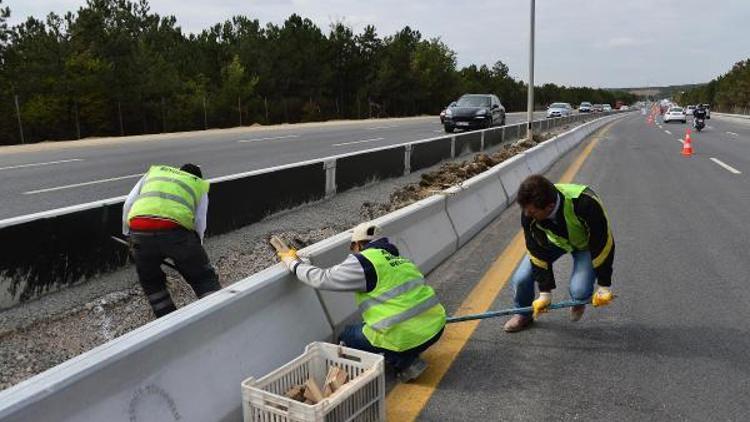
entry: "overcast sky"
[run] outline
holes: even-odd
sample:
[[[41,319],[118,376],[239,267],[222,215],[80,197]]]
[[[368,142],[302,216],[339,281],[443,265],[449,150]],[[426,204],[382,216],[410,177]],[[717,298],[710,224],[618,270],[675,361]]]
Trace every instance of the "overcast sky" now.
[[[536,0],[536,83],[554,82],[558,84],[603,87],[632,87],[706,82],[729,70],[734,63],[750,57],[750,0]],[[471,1],[449,0],[150,0],[152,10],[162,15],[175,15],[184,32],[196,32],[235,15],[245,15],[266,22],[281,24],[293,12],[309,18],[326,32],[331,22],[344,21],[358,31],[368,24],[374,25],[381,36],[390,35],[407,25],[420,31],[425,38],[439,37],[457,53],[459,67],[471,64],[491,64],[500,59],[509,66],[512,75],[526,80],[528,69],[529,0],[477,0]],[[11,7],[11,23],[16,24],[31,16],[42,17],[51,11],[61,14],[78,9],[86,0],[4,0],[2,4]]]

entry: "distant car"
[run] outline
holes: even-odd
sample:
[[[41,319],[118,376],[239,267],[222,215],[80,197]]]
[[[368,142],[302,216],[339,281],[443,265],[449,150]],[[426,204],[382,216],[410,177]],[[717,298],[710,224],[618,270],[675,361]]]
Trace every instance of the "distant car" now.
[[[602,112],[603,110],[603,105],[601,104],[593,104],[592,108],[592,112]]]
[[[547,118],[551,118],[568,117],[572,114],[572,106],[568,103],[554,103],[549,106],[546,114]]]
[[[685,114],[693,116],[692,115],[696,108],[696,106],[694,105],[687,105],[685,109]]]
[[[612,112],[612,108],[610,104],[603,104],[602,107],[602,111],[605,112]]]
[[[619,109],[621,111],[626,111],[630,109],[631,108],[627,105],[621,105]]]
[[[706,119],[710,119],[710,105],[708,104],[703,104],[703,106],[706,111]]]
[[[451,133],[456,129],[467,129],[488,128],[494,125],[505,125],[506,118],[505,109],[498,97],[492,94],[465,94],[457,100],[455,106],[448,108],[445,113],[444,122],[444,128],[447,133]]]
[[[681,107],[671,107],[664,113],[663,119],[665,124],[674,121],[679,121],[686,124],[686,117],[684,109]]]
[[[592,112],[592,103],[588,102],[581,102],[578,109],[579,112],[584,113]]]

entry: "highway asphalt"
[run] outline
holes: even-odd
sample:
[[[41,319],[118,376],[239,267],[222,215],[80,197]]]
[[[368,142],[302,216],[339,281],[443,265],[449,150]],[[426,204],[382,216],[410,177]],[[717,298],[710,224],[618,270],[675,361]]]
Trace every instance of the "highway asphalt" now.
[[[598,309],[588,308],[582,321],[571,323],[567,311],[554,311],[543,316],[531,330],[508,335],[501,330],[506,318],[482,321],[463,346],[456,326],[450,326],[443,339],[431,351],[431,370],[450,365],[441,380],[429,371],[424,378],[388,397],[389,403],[413,404],[427,398],[426,407],[418,406],[419,421],[468,421],[491,420],[548,421],[553,420],[612,421],[743,421],[750,415],[750,306],[750,292],[747,281],[750,264],[746,245],[750,230],[747,219],[750,200],[750,122],[713,118],[704,132],[693,135],[694,156],[685,158],[681,153],[685,124],[647,126],[644,116],[631,114],[598,135],[598,142],[573,180],[593,186],[607,206],[617,246],[613,287],[618,297],[612,305]],[[428,277],[451,314],[456,311],[467,295],[509,245],[520,229],[520,210],[514,205]],[[567,300],[570,259],[564,258],[555,267],[558,281],[554,301]],[[491,309],[511,308],[512,290],[505,275],[495,277],[502,288]],[[583,150],[584,144],[567,155],[547,173],[555,181]],[[460,351],[454,361],[447,358],[450,348]],[[473,313],[478,309],[462,309],[462,313]]]
[[[205,177],[211,178],[402,143],[445,135],[437,116],[425,116],[416,118],[352,121],[191,132],[121,138],[114,138],[0,148],[0,194],[4,199],[0,207],[0,219],[2,219],[126,195],[137,179],[153,163],[177,165],[187,162],[199,163],[203,167]],[[511,124],[526,121],[526,113],[508,113],[506,123]],[[542,112],[534,114],[536,119],[544,117]]]

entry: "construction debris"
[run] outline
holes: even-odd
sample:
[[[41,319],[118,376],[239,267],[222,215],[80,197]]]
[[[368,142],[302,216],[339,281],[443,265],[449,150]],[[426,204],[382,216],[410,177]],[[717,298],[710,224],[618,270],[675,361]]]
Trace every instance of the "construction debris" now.
[[[304,385],[296,385],[290,388],[284,395],[291,399],[308,404],[317,404],[322,400],[331,396],[344,385],[348,382],[348,375],[346,371],[336,366],[332,366],[329,370],[326,377],[323,391],[313,378],[309,378]]]
[[[311,378],[309,378],[303,387],[305,387],[304,396],[307,400],[309,400],[314,404],[316,404],[322,400],[323,400],[324,396],[316,382]]]

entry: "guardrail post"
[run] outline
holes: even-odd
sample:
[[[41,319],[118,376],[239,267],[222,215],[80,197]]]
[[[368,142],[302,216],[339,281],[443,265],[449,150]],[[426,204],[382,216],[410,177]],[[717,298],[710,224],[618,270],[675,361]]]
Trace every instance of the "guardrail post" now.
[[[409,175],[410,173],[410,160],[413,144],[409,144],[405,146],[404,161],[404,176]]]
[[[501,139],[500,143],[502,144],[505,143],[506,139],[505,135],[506,133],[506,127],[504,126],[503,125],[501,135]]]
[[[455,158],[456,156],[456,137],[455,135],[451,137],[451,158]]]
[[[490,129],[486,129],[481,131],[480,146],[480,151],[484,151],[485,147],[485,134],[488,130],[492,130]]]
[[[326,176],[325,197],[330,198],[336,194],[336,159],[324,161],[324,169]]]

